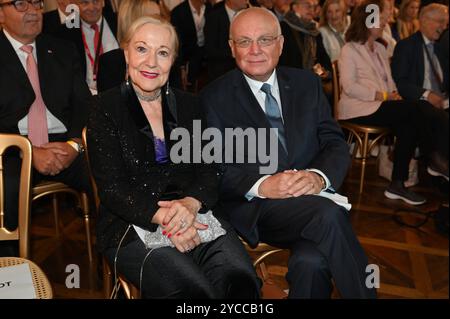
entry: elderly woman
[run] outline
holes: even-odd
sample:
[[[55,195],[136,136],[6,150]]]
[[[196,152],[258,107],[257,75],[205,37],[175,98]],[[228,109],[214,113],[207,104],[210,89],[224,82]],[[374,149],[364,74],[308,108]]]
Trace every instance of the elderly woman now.
[[[392,34],[397,41],[408,37],[418,31],[419,27],[419,23],[418,16],[420,5],[420,0],[402,0],[400,5],[396,23],[393,26]]]
[[[349,18],[345,15],[346,6],[344,0],[326,0],[322,8],[319,26],[319,30],[322,36],[323,44],[326,51],[332,62],[339,58],[340,52],[342,47],[345,43],[345,32],[349,24]]]
[[[121,84],[125,80],[126,74],[126,67],[123,49],[119,48],[100,55],[99,60],[97,76],[97,88],[98,92],[101,92]],[[119,7],[118,14],[118,19],[117,40],[120,43],[131,24],[137,19],[143,16],[157,15],[158,17],[161,13],[160,8],[156,1],[150,0],[122,0]]]
[[[197,97],[170,88],[168,82],[169,73],[177,54],[178,42],[175,30],[167,21],[149,17],[142,17],[133,23],[121,43],[128,66],[129,79],[123,84],[100,95],[92,109],[87,132],[91,166],[98,189],[100,208],[97,232],[98,247],[116,269],[141,290],[142,297],[151,298],[254,298],[259,296],[260,282],[252,266],[250,259],[236,234],[227,222],[216,220],[209,210],[213,210],[217,200],[218,173],[214,166],[192,161],[195,154],[191,146],[197,143],[190,140],[201,137],[193,135],[193,121],[203,119]],[[171,151],[175,144],[187,142],[172,140],[180,131],[189,132],[189,141],[182,146],[182,155]],[[177,155],[189,158],[187,162],[177,163]]]
[[[365,11],[367,6],[371,4],[378,5],[383,13],[383,0],[368,0],[354,10],[351,23],[346,34],[346,43],[342,49],[339,60],[340,80],[342,91],[341,98],[338,105],[338,119],[350,119],[353,123],[389,127],[397,137],[394,155],[391,183],[384,193],[389,199],[400,199],[412,205],[419,205],[425,203],[425,198],[404,187],[404,181],[408,179],[408,166],[416,147],[420,143],[423,155],[430,155],[430,159],[434,160],[447,152],[436,145],[449,145],[441,143],[432,143],[445,137],[448,144],[448,136],[435,136],[433,126],[443,123],[439,118],[447,116],[447,133],[448,131],[448,117],[444,111],[433,108],[427,101],[404,101],[398,93],[392,77],[387,54],[385,47],[376,41],[381,35],[386,21],[386,15],[382,14],[381,25],[368,28],[366,24],[366,20],[371,10]]]

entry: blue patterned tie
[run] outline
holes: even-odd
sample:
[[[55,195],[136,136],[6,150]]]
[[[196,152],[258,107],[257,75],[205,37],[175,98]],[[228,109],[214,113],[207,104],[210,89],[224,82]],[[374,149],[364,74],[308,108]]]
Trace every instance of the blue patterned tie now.
[[[265,110],[266,116],[268,120],[272,127],[278,129],[278,138],[287,154],[287,150],[285,134],[283,123],[279,107],[277,102],[271,92],[271,85],[265,82],[260,89],[266,94],[265,103]]]
[[[441,93],[441,88],[438,78],[437,80],[437,75],[433,70],[433,66],[437,73],[437,67],[435,61],[434,47],[434,43],[430,42],[426,45],[426,46],[429,53],[429,57],[431,58],[430,64],[434,64],[429,66],[429,77],[431,86],[431,90],[436,93]]]

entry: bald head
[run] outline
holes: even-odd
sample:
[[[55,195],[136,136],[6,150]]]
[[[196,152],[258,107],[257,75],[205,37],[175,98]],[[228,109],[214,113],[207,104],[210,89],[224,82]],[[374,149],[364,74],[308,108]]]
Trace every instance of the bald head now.
[[[281,34],[281,28],[278,20],[276,16],[270,11],[264,8],[258,7],[253,7],[239,11],[237,14],[236,14],[230,25],[230,36],[232,39],[234,34],[242,28],[247,28],[255,21],[262,23],[268,24],[269,26],[274,28],[274,30],[277,34]]]
[[[283,46],[283,38],[278,20],[274,14],[266,9],[262,8],[254,7],[240,11],[234,18],[230,26],[230,37],[229,44],[237,65],[246,75],[255,80],[263,82],[267,80],[272,74],[277,65]]]
[[[433,3],[422,8],[419,16],[420,24],[420,30],[429,40],[434,41],[438,40],[442,32],[447,28],[449,19],[448,14],[448,9],[445,5]]]

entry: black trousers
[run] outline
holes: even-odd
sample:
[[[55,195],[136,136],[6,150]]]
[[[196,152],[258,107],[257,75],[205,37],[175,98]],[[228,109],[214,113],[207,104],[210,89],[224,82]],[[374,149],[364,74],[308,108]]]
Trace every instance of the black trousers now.
[[[301,197],[280,200],[264,199],[261,206],[261,214],[257,226],[261,241],[277,247],[287,248],[291,251],[286,278],[289,284],[289,298],[330,298],[332,290],[331,277],[335,282],[336,286],[343,298],[376,298],[376,292],[374,288],[370,289],[366,287],[366,269],[368,262],[364,252],[355,235],[350,223],[349,214],[346,210],[329,199],[313,195],[306,195]]]
[[[207,298],[259,298],[261,283],[252,265],[251,260],[233,229],[225,222],[221,221],[223,226],[227,230],[227,234],[211,242],[201,244],[188,253],[181,253],[176,248],[166,247],[155,249],[150,252],[139,238],[131,242],[124,247],[107,249],[104,253],[114,271],[114,257],[118,250],[118,255],[116,266],[119,273],[123,275],[137,287],[141,289],[142,298],[188,298],[192,299]],[[142,281],[140,277],[142,269]]]
[[[357,124],[362,124],[389,127],[394,133],[397,138],[394,154],[392,180],[404,181],[408,179],[408,171],[409,163],[414,153],[415,149],[418,145],[424,155],[429,155],[433,152],[437,152],[448,160],[449,146],[449,120],[448,113],[442,110],[435,108],[428,102],[420,100],[415,102],[402,100],[403,101],[387,101],[383,102],[375,113],[367,116],[351,119],[351,121]]]
[[[5,221],[5,225],[8,229],[12,230],[16,228],[18,224],[18,202],[20,178],[21,160],[19,156],[18,151],[14,149],[6,150],[3,162],[4,166],[4,175],[5,213],[4,217]],[[36,185],[43,180],[61,182],[77,190],[87,192],[90,200],[90,204],[94,207],[93,195],[88,173],[87,164],[84,155],[79,155],[67,169],[65,169],[55,176],[43,175],[34,169],[32,171],[32,185]],[[0,242],[0,256],[18,256],[17,244],[15,241]],[[67,140],[64,135],[49,135],[50,142]]]

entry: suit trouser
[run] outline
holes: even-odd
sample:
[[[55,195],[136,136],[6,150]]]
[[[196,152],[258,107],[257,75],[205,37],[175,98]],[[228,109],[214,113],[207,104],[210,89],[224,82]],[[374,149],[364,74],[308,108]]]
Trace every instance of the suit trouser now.
[[[21,162],[18,152],[12,149],[7,151],[4,158],[4,181],[5,203],[5,226],[9,229],[15,229],[18,224],[18,202]],[[84,155],[79,155],[72,163],[69,167],[65,169],[55,176],[43,175],[34,169],[32,171],[32,185],[37,185],[41,180],[61,182],[77,190],[87,192],[90,200],[91,207],[94,207],[93,202],[92,190],[89,178],[88,171]],[[0,242],[0,256],[13,256],[17,255],[17,242],[5,241],[7,242]],[[64,140],[59,138],[59,136],[50,136],[51,141]]]
[[[289,298],[329,298],[332,291],[331,276],[334,280],[337,288],[343,298],[376,298],[376,292],[374,288],[370,289],[366,287],[366,276],[367,258],[353,231],[350,223],[349,214],[345,209],[328,199],[313,195],[306,195],[301,197],[279,200],[263,200],[260,217],[257,224],[259,236],[261,241],[278,247],[291,249],[286,278],[290,287]]]
[[[392,180],[404,181],[408,179],[409,162],[413,156],[415,148],[419,146],[424,154],[429,154],[435,151],[448,160],[448,144],[449,140],[448,119],[448,114],[444,111],[436,109],[426,101],[385,101],[380,106],[376,112],[367,116],[351,119],[352,123],[381,126],[387,126],[393,131],[397,138],[394,154]]]
[[[227,230],[226,234],[208,243],[203,243],[188,253],[181,253],[176,248],[164,247],[152,250],[146,248],[142,241],[138,238],[123,247],[107,249],[104,253],[113,269],[116,252],[118,256],[116,263],[117,271],[128,279],[137,287],[142,288],[141,293],[144,298],[188,298],[192,299],[205,298],[258,298],[261,286],[261,282],[252,265],[251,261],[242,244],[234,231],[228,223],[221,221],[223,227]],[[130,233],[135,231],[130,229]]]

